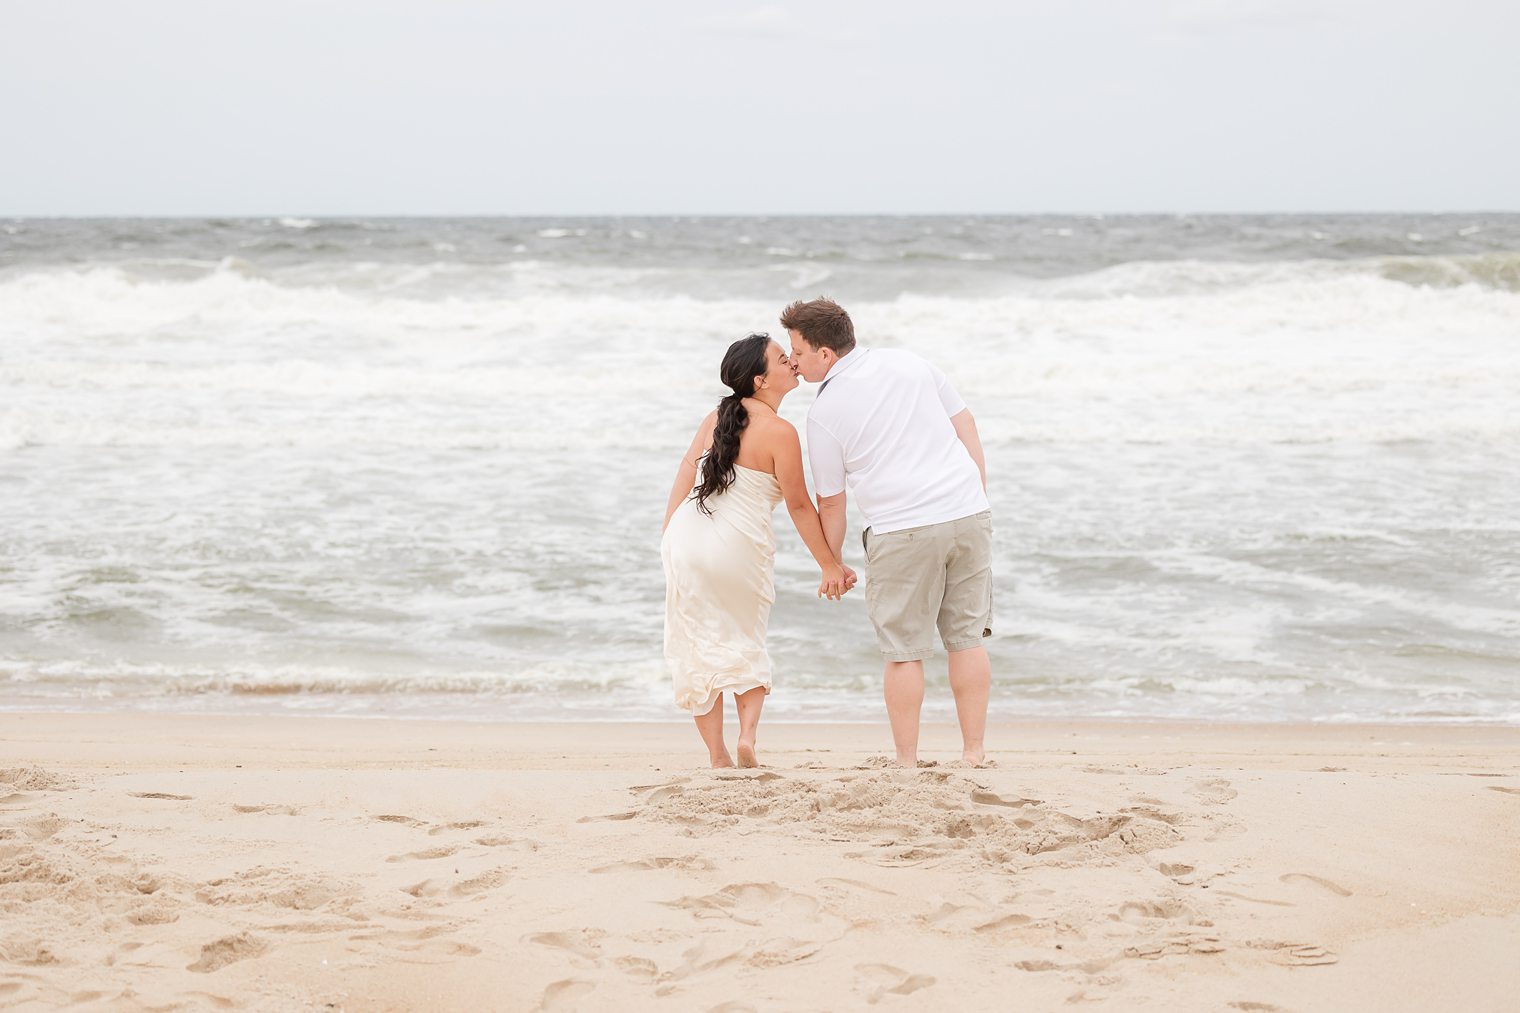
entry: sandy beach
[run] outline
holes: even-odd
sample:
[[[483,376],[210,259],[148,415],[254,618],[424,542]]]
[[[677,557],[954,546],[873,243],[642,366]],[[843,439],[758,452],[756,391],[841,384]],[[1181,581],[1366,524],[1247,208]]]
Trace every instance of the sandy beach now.
[[[1043,722],[999,725],[990,736],[994,769],[956,768],[953,728],[927,727],[924,755],[936,764],[913,772],[885,768],[886,728],[869,725],[763,725],[761,771],[700,770],[696,734],[683,724],[480,724],[337,719],[11,713],[0,715],[0,1004],[11,1008],[453,1010],[621,1009],[766,1010],[911,1009],[1514,1010],[1520,973],[1520,730],[1496,727],[1240,725]]]

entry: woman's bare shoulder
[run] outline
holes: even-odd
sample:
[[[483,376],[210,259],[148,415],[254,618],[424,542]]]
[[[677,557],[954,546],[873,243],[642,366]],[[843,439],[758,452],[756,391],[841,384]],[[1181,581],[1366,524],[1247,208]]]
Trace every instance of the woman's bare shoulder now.
[[[773,415],[764,419],[767,435],[773,439],[787,440],[796,438],[797,430],[793,424],[780,416]]]
[[[796,433],[795,426],[786,419],[774,414],[767,414],[762,416],[757,413],[751,412],[751,423],[759,429],[779,434]]]

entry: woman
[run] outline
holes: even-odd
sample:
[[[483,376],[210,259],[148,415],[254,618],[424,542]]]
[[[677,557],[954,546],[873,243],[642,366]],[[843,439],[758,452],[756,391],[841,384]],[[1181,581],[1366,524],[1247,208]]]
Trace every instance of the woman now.
[[[674,681],[676,704],[692,712],[714,768],[735,766],[724,742],[722,693],[733,694],[740,724],[737,748],[740,767],[757,767],[755,739],[763,698],[771,689],[771,670],[765,643],[770,608],[774,598],[773,571],[775,544],[770,514],[783,499],[800,535],[822,570],[819,596],[837,600],[855,581],[829,548],[805,484],[800,443],[795,428],[777,415],[782,398],[799,385],[787,355],[766,334],[753,334],[732,344],[721,362],[720,379],[732,390],[703,421],[680,465],[668,504],[661,547],[666,581],[665,655]]]

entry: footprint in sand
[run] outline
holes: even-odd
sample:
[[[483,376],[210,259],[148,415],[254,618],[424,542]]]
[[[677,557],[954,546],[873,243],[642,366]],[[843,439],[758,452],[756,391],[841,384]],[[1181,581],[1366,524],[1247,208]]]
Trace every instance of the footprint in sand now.
[[[18,938],[12,937],[4,949],[4,959],[11,964],[40,967],[61,964],[59,956],[52,948],[38,938]],[[35,977],[31,975],[21,975],[27,977]]]
[[[1174,938],[1169,940],[1146,942],[1124,948],[1124,956],[1135,959],[1156,960],[1175,955],[1213,955],[1225,952],[1225,948],[1217,936],[1206,936],[1199,938]]]
[[[1137,923],[1147,920],[1168,920],[1188,917],[1193,913],[1185,904],[1174,900],[1162,900],[1154,902],[1143,902],[1133,901],[1122,904],[1115,913],[1109,915],[1110,919],[1130,923]]]
[[[800,962],[814,956],[822,950],[823,944],[818,942],[789,938],[769,941],[754,950],[744,961],[747,966],[759,968],[772,968]]]
[[[1226,897],[1264,905],[1283,907],[1293,907],[1298,906],[1292,902],[1248,896],[1235,891],[1221,890],[1214,890],[1212,895]]]
[[[570,1009],[578,1001],[595,990],[594,982],[576,979],[564,979],[555,982],[546,987],[537,1010],[546,1011]]]
[[[418,860],[430,860],[448,857],[457,853],[458,848],[445,846],[414,852],[389,856],[386,860],[389,863]]]
[[[1346,889],[1331,881],[1314,875],[1298,873],[1288,873],[1279,877],[1281,882],[1288,883],[1299,881],[1311,883],[1341,897],[1349,897],[1353,895],[1351,891]]]
[[[453,831],[461,831],[478,829],[487,825],[484,821],[475,820],[469,821],[452,822],[431,828],[428,832],[428,836],[434,836]]]
[[[883,964],[860,964],[855,966],[857,991],[865,993],[867,1003],[875,1005],[888,995],[908,995],[934,985],[938,979],[930,975],[912,974],[899,967]]]
[[[128,797],[147,799],[152,799],[182,801],[189,801],[194,799],[191,796],[167,793],[155,792],[130,792]]]
[[[1326,948],[1316,945],[1302,945],[1282,944],[1277,953],[1276,962],[1290,966],[1322,966],[1338,963],[1338,956]]]
[[[204,999],[217,1009],[235,1009],[238,1004],[235,1000],[203,991],[191,991],[183,994],[190,997]]]
[[[1012,914],[975,926],[973,930],[979,934],[994,934],[1004,930],[1020,927],[1030,924],[1034,919],[1026,915],[1018,914]]]
[[[1177,826],[1186,823],[1187,817],[1181,814],[1166,812],[1152,805],[1135,805],[1122,808],[1120,812],[1133,816],[1165,823],[1169,826]]]
[[[129,923],[142,926],[167,924],[177,921],[180,915],[172,909],[162,906],[148,906],[134,910],[126,916]]]
[[[1189,789],[1189,794],[1206,804],[1222,804],[1236,798],[1238,793],[1227,779],[1219,778],[1209,778],[1193,782]]]
[[[661,978],[673,982],[680,981],[743,961],[753,953],[752,945],[746,945],[731,949],[706,939],[700,939],[696,944],[682,953],[682,963],[663,974]],[[667,995],[673,986],[666,984],[656,991],[656,995]]]
[[[268,948],[267,943],[249,933],[245,932],[225,937],[203,946],[198,960],[186,966],[187,970],[199,973],[209,973],[235,962],[262,955]]]
[[[471,957],[478,956],[483,952],[481,948],[473,945],[456,940],[441,940],[415,948],[421,951],[440,954],[452,957]]]
[[[145,944],[141,942],[127,942],[117,946],[114,951],[106,956],[104,962],[106,966],[114,966],[119,958],[129,955],[137,950],[142,948]]]
[[[888,896],[898,896],[895,892],[863,881],[845,878],[829,877],[817,881],[820,886],[842,886]]]
[[[489,835],[475,838],[471,842],[477,845],[494,848],[510,848],[514,851],[532,853],[538,852],[542,846],[538,841],[522,838],[516,838],[505,835]]]
[[[1520,795],[1520,788],[1507,787],[1501,786],[1488,786],[1488,790],[1514,795]]]
[[[631,956],[624,956],[616,959],[613,963],[626,973],[636,977],[651,979],[658,977],[659,973],[658,965],[653,961],[646,958]]]
[[[714,893],[700,896],[688,896],[664,903],[668,906],[690,911],[695,918],[730,918],[742,924],[758,926],[762,916],[777,915],[790,920],[816,920],[821,907],[816,898],[787,890],[772,882],[731,884]]]
[[[531,934],[523,937],[524,942],[564,951],[572,956],[580,966],[596,967],[600,965],[600,941],[605,935],[605,931],[594,929],[583,929]]]
[[[70,826],[69,821],[55,815],[49,816],[26,821],[19,825],[21,832],[34,841],[43,841],[51,838],[64,829]]]
[[[696,871],[713,871],[716,867],[711,860],[698,856],[680,856],[678,857],[656,857],[609,864],[591,869],[591,874],[600,874],[623,871],[644,871],[666,869],[672,869]]]
[[[506,882],[509,877],[508,869],[496,868],[451,885],[445,881],[437,879],[425,880],[409,887],[402,888],[404,892],[418,898],[429,898],[438,896],[446,892],[452,897],[469,897],[481,894],[493,889]]]
[[[580,824],[609,821],[614,822],[630,820],[636,817],[638,813],[631,811],[626,812],[594,816],[587,816],[579,818],[576,822]]]
[[[845,858],[868,861],[883,867],[904,867],[920,865],[926,862],[945,858],[949,852],[947,846],[931,843],[906,846],[899,846],[888,840],[876,846],[881,849],[878,853],[862,852],[847,852]]]
[[[234,811],[240,814],[273,814],[293,816],[299,815],[301,811],[293,806],[269,804],[262,805],[248,804],[233,804]]]
[[[422,827],[427,826],[427,822],[404,815],[386,814],[372,817],[373,821],[399,824],[414,827]]]
[[[970,905],[960,905],[949,902],[945,902],[934,910],[919,917],[923,922],[930,924],[937,924],[963,911],[974,910]]]
[[[974,803],[1012,808],[1022,808],[1028,806],[1041,804],[1041,800],[1020,797],[1012,799],[1005,798],[989,790],[979,788],[971,791],[970,798]]]

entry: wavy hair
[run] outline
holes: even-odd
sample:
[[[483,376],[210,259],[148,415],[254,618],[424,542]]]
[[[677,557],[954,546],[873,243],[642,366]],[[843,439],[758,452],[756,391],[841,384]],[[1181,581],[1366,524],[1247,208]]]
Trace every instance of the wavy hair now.
[[[771,339],[767,333],[753,333],[731,344],[720,365],[720,379],[733,392],[718,401],[716,423],[712,436],[712,443],[701,463],[701,481],[693,493],[700,511],[712,514],[705,501],[724,492],[733,484],[741,436],[749,421],[749,413],[741,402],[755,393],[755,377],[767,373],[767,353]]]

